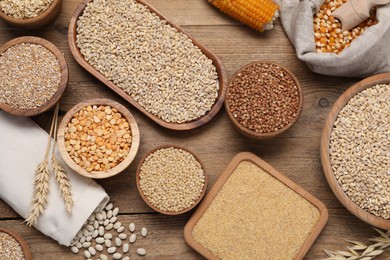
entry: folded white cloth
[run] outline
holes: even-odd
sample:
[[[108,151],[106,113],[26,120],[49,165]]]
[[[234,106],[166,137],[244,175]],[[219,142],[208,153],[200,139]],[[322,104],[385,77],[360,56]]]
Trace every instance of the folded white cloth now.
[[[0,198],[13,208],[13,209],[25,219],[29,213],[34,187],[34,175],[35,169],[39,163],[43,160],[47,143],[48,134],[33,122],[30,118],[12,116],[0,110]],[[91,214],[99,205],[104,206],[108,201],[108,196],[102,187],[92,180],[84,177],[74,172],[66,165],[56,150],[57,159],[61,162],[69,176],[74,204],[72,215],[69,215],[66,211],[65,205],[57,184],[53,172],[51,175],[49,186],[48,204],[44,214],[39,216],[37,223],[35,227],[44,234],[51,237],[56,240],[62,245],[69,246],[72,240]]]

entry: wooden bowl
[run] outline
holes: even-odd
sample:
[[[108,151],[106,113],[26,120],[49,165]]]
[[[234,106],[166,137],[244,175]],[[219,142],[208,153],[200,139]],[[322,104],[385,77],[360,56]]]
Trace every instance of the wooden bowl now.
[[[63,55],[59,49],[55,45],[48,41],[38,37],[27,36],[23,37],[19,37],[9,41],[0,47],[0,55],[4,52],[9,48],[15,45],[23,43],[28,43],[41,45],[53,53],[59,62],[61,71],[61,78],[58,89],[51,98],[43,105],[33,109],[21,109],[15,108],[3,103],[0,103],[0,108],[9,113],[14,115],[21,116],[34,116],[42,113],[46,111],[55,105],[61,97],[68,83],[69,75],[67,63]]]
[[[20,245],[23,251],[25,259],[28,260],[32,260],[32,254],[30,248],[28,244],[23,237],[19,234],[13,231],[6,229],[0,227],[0,232],[3,232],[8,234],[14,238]]]
[[[178,26],[173,23],[167,18],[142,0],[136,0],[136,2],[143,4],[153,13],[154,13],[163,20],[166,20],[168,24],[185,34],[191,39],[194,45],[198,47],[208,58],[212,60],[218,74],[219,80],[219,90],[217,99],[211,109],[203,116],[197,119],[188,122],[180,123],[166,122],[155,115],[149,112],[138,103],[125,92],[108,79],[87,62],[77,46],[76,41],[77,25],[77,21],[86,6],[92,0],[86,0],[77,7],[71,19],[68,32],[68,40],[70,49],[77,62],[85,69],[111,89],[122,97],[144,114],[158,124],[166,128],[174,130],[187,130],[199,127],[211,120],[218,112],[222,106],[225,97],[227,76],[225,69],[217,56]]]
[[[18,19],[11,16],[7,15],[0,9],[0,16],[4,21],[13,26],[22,28],[27,29],[36,29],[44,26],[51,22],[59,13],[61,9],[62,1],[63,0],[53,0],[53,1],[50,5],[46,10],[36,17],[25,19]]]
[[[333,172],[331,165],[329,148],[330,144],[330,137],[334,123],[337,118],[339,113],[352,97],[358,93],[368,88],[378,84],[390,84],[390,73],[384,73],[367,78],[355,84],[342,94],[338,99],[331,109],[325,122],[322,133],[321,140],[321,158],[323,170],[328,183],[333,192],[338,199],[350,212],[363,221],[373,226],[390,231],[390,220],[385,220],[384,218],[378,217],[364,210],[352,201],[344,192],[338,182]]]
[[[240,163],[246,161],[253,163],[271,175],[310,203],[318,209],[320,215],[317,222],[304,242],[294,258],[297,260],[303,258],[310,248],[321,231],[324,227],[328,219],[328,211],[324,204],[312,195],[267,163],[252,153],[247,152],[243,152],[236,155],[229,164],[223,173],[219,177],[205,198],[187,223],[184,229],[184,237],[187,243],[191,247],[207,259],[220,259],[215,255],[202,245],[197,242],[192,235],[193,229],[201,218],[231,175]],[[246,215],[244,211],[242,215]]]
[[[296,117],[287,125],[277,131],[268,133],[258,133],[252,130],[245,127],[235,118],[230,109],[230,105],[226,96],[225,103],[225,109],[227,114],[229,118],[232,122],[237,131],[246,136],[252,138],[259,140],[265,140],[274,138],[279,135],[285,132],[289,129],[295,124],[299,117],[301,113],[303,105],[303,94],[302,89],[299,82],[293,73],[285,67],[277,63],[269,62],[256,61],[245,65],[242,67],[233,75],[228,84],[227,91],[227,97],[232,84],[232,83],[238,74],[247,68],[255,64],[262,64],[277,65],[290,75],[293,79],[297,87],[299,96],[299,105]]]
[[[91,178],[100,179],[111,177],[118,174],[127,168],[134,159],[137,153],[139,146],[140,140],[140,136],[138,126],[134,118],[130,112],[122,105],[114,101],[107,99],[98,98],[96,99],[92,99],[80,103],[75,106],[68,111],[62,120],[58,130],[58,145],[59,151],[66,164],[76,172],[83,176]],[[108,170],[100,171],[93,171],[89,172],[85,169],[74,162],[66,150],[65,143],[65,129],[72,118],[73,118],[74,114],[83,108],[89,105],[107,105],[117,109],[128,122],[130,126],[132,137],[132,141],[130,149],[125,159],[116,166]]]
[[[202,199],[205,194],[207,187],[208,180],[208,176],[205,171],[205,168],[203,164],[197,156],[191,151],[187,149],[174,145],[164,145],[155,148],[150,151],[144,155],[139,164],[137,168],[136,175],[136,184],[140,195],[144,201],[149,207],[158,212],[163,214],[170,215],[177,215],[182,214],[189,211],[195,207]],[[185,151],[193,155],[195,158],[200,164],[203,170],[205,177],[205,181],[202,192],[197,200],[190,207],[180,211],[176,212],[164,211],[156,207],[153,204],[152,205],[144,194],[143,191],[140,186],[140,170],[146,158],[151,154],[158,150],[167,148],[171,148],[171,147],[180,149]]]

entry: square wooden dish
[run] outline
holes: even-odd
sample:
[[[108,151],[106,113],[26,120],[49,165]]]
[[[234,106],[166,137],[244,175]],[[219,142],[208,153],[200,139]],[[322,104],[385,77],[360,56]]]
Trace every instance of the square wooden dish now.
[[[193,233],[194,228],[206,212],[209,207],[232,174],[242,162],[248,162],[258,167],[285,186],[301,197],[317,209],[319,215],[317,220],[298,250],[293,259],[302,259],[324,227],[328,219],[328,211],[324,204],[297,184],[285,176],[270,165],[252,153],[244,152],[236,155],[229,164],[225,171],[220,176],[207,195],[186,225],[184,229],[184,236],[187,243],[200,254],[209,259],[219,259],[219,257],[195,240]],[[210,235],[214,232],[218,232],[218,230],[210,230]],[[226,237],[226,240],[233,240],[229,237]],[[245,216],[245,212],[242,214],[248,219],[248,215]],[[247,239],[253,242],[252,237]],[[264,219],[264,221],[268,221],[270,219]],[[233,247],[231,250],[235,250]]]

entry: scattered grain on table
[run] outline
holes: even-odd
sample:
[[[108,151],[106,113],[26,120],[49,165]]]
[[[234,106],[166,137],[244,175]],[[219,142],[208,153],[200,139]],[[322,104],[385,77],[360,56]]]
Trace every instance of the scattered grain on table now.
[[[186,209],[190,207],[198,200],[202,193],[205,183],[205,174],[199,161],[189,152],[179,148],[171,147],[156,150],[146,157],[140,169],[140,187],[143,193],[149,202],[161,211],[172,212],[178,212]],[[147,230],[142,229],[142,235],[146,237]]]
[[[162,20],[155,14],[150,12],[144,5],[131,0],[94,0],[88,4],[77,22],[77,45],[87,62],[117,86],[122,89],[138,103],[149,112],[167,122],[183,123],[196,119],[206,114],[212,107],[218,95],[219,85],[216,69],[212,62],[198,47],[193,44],[190,38]]]
[[[12,259],[19,260],[24,260],[25,258],[22,248],[15,238],[14,238],[6,232],[1,232],[0,230],[0,260],[8,260]]]
[[[370,213],[385,219],[390,219],[390,125],[390,84],[379,84],[366,89],[352,97],[339,113],[335,121],[330,137],[330,159],[333,172],[339,184],[343,190],[351,199],[355,203],[360,207]]]
[[[59,87],[61,79],[61,70],[59,62],[54,54],[46,48],[41,45],[28,43],[23,43],[12,46],[0,55],[0,103],[5,103],[15,108],[22,109],[33,109],[41,106],[51,99]]]
[[[0,0],[0,7],[3,12],[7,15],[17,19],[26,19],[33,18],[38,16],[48,9],[53,1],[54,0]]]
[[[258,166],[248,161],[240,163],[225,183],[205,212],[194,227],[192,233],[195,240],[221,259],[293,259],[313,229],[319,218],[319,210],[305,199]]]

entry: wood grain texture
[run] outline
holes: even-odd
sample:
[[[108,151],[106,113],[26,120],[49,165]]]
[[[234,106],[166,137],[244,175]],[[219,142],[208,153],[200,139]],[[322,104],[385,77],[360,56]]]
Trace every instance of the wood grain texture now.
[[[293,260],[302,259],[310,248],[324,227],[328,219],[328,211],[324,204],[297,184],[291,180],[267,163],[252,153],[243,152],[236,155],[229,164],[224,172],[220,176],[211,189],[204,200],[187,223],[184,230],[184,236],[187,243],[206,258],[215,260],[219,258],[193,238],[192,233],[193,229],[219,192],[233,173],[239,164],[245,161],[251,162],[284,184],[296,193],[309,202],[319,210],[319,218],[317,222],[314,226],[309,235],[298,250]]]
[[[120,173],[126,169],[131,163],[134,159],[138,151],[139,146],[140,142],[140,135],[138,126],[132,114],[123,106],[119,103],[109,99],[101,98],[95,98],[79,103],[69,110],[64,117],[63,117],[58,129],[57,140],[58,138],[58,149],[63,159],[67,164],[70,167],[76,172],[88,178],[101,179],[112,177]],[[126,119],[129,124],[131,132],[131,145],[127,155],[124,160],[114,167],[108,170],[100,171],[93,171],[89,172],[85,169],[74,162],[74,161],[70,156],[66,149],[65,142],[65,131],[67,126],[72,119],[74,115],[78,112],[83,108],[89,106],[95,105],[99,106],[101,105],[105,106],[109,106],[118,110],[121,115]]]
[[[330,144],[330,137],[336,120],[340,112],[350,100],[353,97],[360,92],[370,87],[380,84],[390,84],[390,72],[373,76],[360,81],[351,87],[339,97],[333,106],[325,122],[321,139],[321,158],[322,164],[326,178],[332,190],[341,203],[353,214],[365,222],[381,229],[390,230],[390,221],[372,214],[364,210],[351,200],[345,193],[338,182],[332,169],[329,150]]]
[[[18,19],[11,16],[7,15],[1,10],[0,11],[0,18],[2,19],[9,24],[13,26],[18,27],[25,29],[35,29],[43,27],[52,21],[59,13],[61,9],[62,1],[63,0],[53,0],[49,7],[39,15],[36,17],[24,19]]]
[[[163,214],[170,215],[178,215],[183,214],[191,210],[197,206],[204,196],[207,189],[208,179],[208,175],[205,171],[205,168],[202,162],[196,154],[186,148],[176,145],[172,145],[166,144],[168,145],[159,146],[146,153],[140,161],[137,168],[136,173],[136,184],[139,194],[144,201],[149,207],[158,212]],[[142,190],[140,184],[140,176],[141,168],[144,163],[146,158],[153,153],[161,149],[165,149],[168,148],[173,148],[180,149],[189,153],[198,161],[201,166],[202,169],[205,176],[204,185],[202,191],[199,196],[197,200],[189,207],[180,211],[176,212],[170,211],[164,211],[155,206],[150,202],[149,201]]]
[[[336,100],[346,89],[356,83],[359,79],[324,76],[312,73],[303,62],[297,59],[291,44],[277,20],[273,30],[261,34],[239,23],[218,11],[206,1],[192,0],[148,0],[147,2],[184,29],[216,55],[224,65],[229,79],[242,65],[258,60],[273,61],[285,66],[295,74],[303,89],[304,101],[302,112],[297,122],[290,130],[274,139],[266,141],[257,141],[247,138],[236,131],[223,108],[210,122],[201,127],[186,131],[173,131],[159,126],[112,91],[80,66],[73,57],[67,44],[67,28],[74,10],[83,0],[64,0],[63,7],[58,17],[43,30],[24,31],[11,27],[0,20],[0,45],[17,36],[32,35],[42,37],[51,41],[63,52],[68,63],[70,76],[68,86],[62,97],[60,117],[78,103],[91,98],[108,98],[118,101],[130,110],[137,122],[140,130],[141,140],[138,154],[132,164],[122,173],[110,178],[96,181],[106,190],[114,204],[120,208],[122,214],[119,219],[122,223],[143,223],[151,232],[143,244],[148,251],[147,259],[201,259],[203,258],[186,244],[183,237],[183,229],[194,210],[179,216],[167,216],[156,213],[144,203],[137,190],[135,178],[136,167],[144,154],[159,145],[174,144],[188,148],[196,154],[204,164],[209,180],[208,191],[235,155],[240,152],[249,151],[259,156],[324,203],[329,211],[329,221],[305,257],[310,260],[322,259],[326,256],[321,249],[336,250],[346,249],[347,239],[365,242],[377,233],[369,225],[352,215],[337,199],[327,183],[322,168],[320,158],[320,143],[322,127],[329,111]],[[4,202],[0,200],[0,227],[6,227],[21,234],[30,245],[34,259],[41,260],[80,260],[85,259],[81,254],[77,255],[72,254],[69,249],[58,245],[55,241],[24,225],[21,218]],[[32,118],[46,131],[50,129],[51,111]],[[380,259],[390,258],[390,252],[386,251]]]
[[[184,30],[170,21],[169,19],[152,7],[143,1],[139,0],[136,1],[144,5],[149,9],[151,13],[155,13],[161,20],[166,20],[168,24],[177,29],[177,31],[184,33],[192,40],[193,44],[199,48],[213,63],[217,70],[219,85],[218,95],[210,110],[204,115],[196,119],[186,122],[180,123],[168,122],[162,119],[148,111],[136,101],[121,88],[117,86],[86,61],[78,47],[76,42],[77,28],[77,21],[80,16],[87,5],[92,0],[86,0],[77,7],[71,19],[69,27],[68,40],[70,49],[74,57],[79,64],[89,72],[131,104],[151,119],[161,126],[175,130],[188,130],[202,126],[211,120],[218,112],[222,107],[225,97],[227,81],[225,68],[217,56],[206,47],[204,46]]]
[[[46,103],[36,108],[32,109],[23,109],[15,108],[5,103],[0,103],[0,108],[9,113],[14,115],[21,116],[34,116],[42,113],[48,110],[54,106],[58,101],[61,97],[67,85],[69,78],[68,66],[63,54],[61,52],[56,46],[47,40],[37,37],[28,36],[24,36],[13,39],[7,42],[0,47],[0,55],[8,49],[13,46],[24,43],[28,43],[37,44],[42,46],[49,50],[57,59],[60,65],[61,77],[57,91],[53,95]]]

